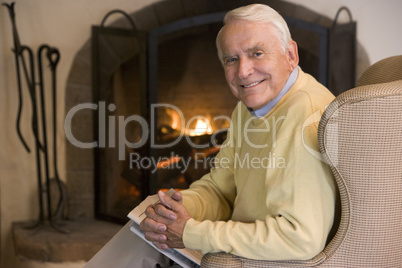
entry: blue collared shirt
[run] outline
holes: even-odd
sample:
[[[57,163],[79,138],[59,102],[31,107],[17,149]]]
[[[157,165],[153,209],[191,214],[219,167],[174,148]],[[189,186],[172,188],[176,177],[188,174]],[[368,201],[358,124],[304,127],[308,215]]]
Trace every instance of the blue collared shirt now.
[[[260,118],[264,116],[269,113],[272,109],[280,100],[289,90],[293,85],[296,81],[298,76],[298,67],[296,67],[292,72],[289,77],[283,88],[281,90],[278,95],[264,106],[258,110],[252,111],[249,109],[252,115],[256,117]]]

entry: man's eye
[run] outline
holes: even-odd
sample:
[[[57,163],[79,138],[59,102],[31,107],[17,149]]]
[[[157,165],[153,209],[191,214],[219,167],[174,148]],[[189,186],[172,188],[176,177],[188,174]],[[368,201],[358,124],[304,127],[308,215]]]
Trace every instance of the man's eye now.
[[[234,58],[227,58],[225,62],[228,64],[228,63],[232,63],[236,61],[237,59],[233,57]]]
[[[262,55],[264,53],[260,52],[256,52],[255,51],[254,56],[258,57]]]

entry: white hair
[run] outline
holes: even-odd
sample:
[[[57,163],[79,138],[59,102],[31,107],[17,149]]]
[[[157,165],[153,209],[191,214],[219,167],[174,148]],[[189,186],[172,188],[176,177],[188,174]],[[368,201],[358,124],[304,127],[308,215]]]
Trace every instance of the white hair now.
[[[291,40],[291,35],[287,24],[283,17],[275,10],[268,6],[263,4],[252,4],[246,6],[240,7],[230,11],[225,16],[223,21],[224,25],[235,19],[251,21],[254,22],[269,23],[274,26],[275,31],[276,35],[281,43],[283,54],[288,48]],[[222,29],[225,27],[222,27],[217,36],[216,40],[216,44],[218,52],[218,58],[222,61],[221,39]]]

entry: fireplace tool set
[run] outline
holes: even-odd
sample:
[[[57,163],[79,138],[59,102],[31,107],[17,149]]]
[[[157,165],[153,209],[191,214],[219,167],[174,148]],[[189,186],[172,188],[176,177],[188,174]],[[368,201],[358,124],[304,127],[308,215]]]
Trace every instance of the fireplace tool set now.
[[[31,108],[31,127],[35,142],[34,147],[35,152],[38,189],[39,209],[39,215],[37,223],[28,227],[38,230],[47,223],[57,231],[65,233],[68,231],[62,227],[62,220],[66,218],[64,214],[67,204],[67,194],[66,187],[59,177],[57,163],[57,121],[56,70],[60,58],[60,54],[57,48],[44,44],[39,47],[37,51],[37,65],[35,65],[34,53],[31,48],[25,45],[21,45],[17,29],[15,17],[14,2],[10,4],[3,4],[8,9],[11,20],[12,30],[14,45],[13,52],[15,55],[16,71],[18,90],[18,107],[16,123],[16,128],[18,136],[28,153],[32,152],[31,151],[21,132],[20,122],[23,106],[23,85],[24,79],[27,86]],[[47,60],[49,65],[51,75],[51,94],[46,94],[43,70],[43,60],[44,56]],[[51,129],[48,131],[48,124],[47,115],[52,114]],[[46,108],[49,101],[51,105],[51,110],[49,114]],[[48,134],[50,134],[52,143],[49,148]],[[52,169],[54,178],[49,177]],[[38,70],[36,74],[35,66]],[[52,154],[49,152],[52,148]]]

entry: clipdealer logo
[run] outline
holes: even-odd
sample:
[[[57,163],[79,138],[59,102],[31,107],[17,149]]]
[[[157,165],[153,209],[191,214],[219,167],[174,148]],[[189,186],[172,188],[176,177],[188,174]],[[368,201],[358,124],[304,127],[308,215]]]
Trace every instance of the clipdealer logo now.
[[[275,148],[277,144],[277,128],[286,118],[284,115],[277,118],[271,117],[263,120],[265,127],[257,129],[249,127],[254,118],[250,118],[245,122],[241,122],[240,109],[237,118],[237,125],[243,128],[232,129],[233,125],[230,118],[226,116],[218,116],[213,118],[214,121],[219,120],[226,120],[229,124],[229,132],[231,133],[225,143],[221,145],[216,144],[216,135],[225,130],[217,130],[210,135],[210,140],[203,144],[195,144],[189,135],[185,134],[184,129],[191,129],[190,125],[200,116],[191,118],[186,122],[183,112],[176,106],[169,104],[151,104],[151,122],[148,123],[144,118],[138,115],[123,116],[109,115],[116,110],[116,106],[113,104],[106,105],[105,101],[97,104],[93,103],[85,103],[77,105],[70,110],[67,114],[64,122],[64,126],[66,137],[71,144],[77,147],[85,149],[98,148],[117,148],[119,161],[126,160],[126,148],[137,149],[143,147],[149,140],[151,148],[156,149],[170,148],[179,143],[182,138],[186,139],[188,144],[195,149],[201,149],[209,147],[242,146],[241,143],[234,142],[234,136],[244,136],[244,142],[255,149],[266,148]],[[160,144],[156,143],[156,122],[154,122],[155,114],[159,108],[166,108],[174,110],[179,116],[180,119],[178,128],[180,131],[177,138],[168,143]],[[78,140],[73,134],[71,126],[74,118],[79,112],[85,110],[97,111],[98,127],[98,134],[94,141],[90,141],[86,142]],[[265,157],[252,157],[248,154],[244,154],[242,160],[235,154],[235,163],[238,167],[263,168],[286,168],[286,162],[283,157],[271,152]],[[326,162],[321,153],[314,148],[310,147],[305,140],[304,132],[307,127],[312,124],[316,124],[321,119],[321,112],[318,110],[307,118],[303,123],[301,133],[302,143],[305,149],[314,157],[324,162]],[[130,165],[154,167],[162,159],[150,159],[142,157],[136,153],[130,153],[129,157]],[[193,159],[182,159],[174,164],[183,166],[186,170],[191,162],[195,165],[206,167],[207,166],[213,166],[217,160],[199,160],[203,158],[195,158]],[[140,134],[138,140],[132,141],[127,140],[126,131],[128,124],[137,124]],[[257,132],[263,135],[269,135],[271,140],[267,141],[262,144],[254,144],[250,136]],[[225,159],[219,159],[219,165],[226,165]]]

